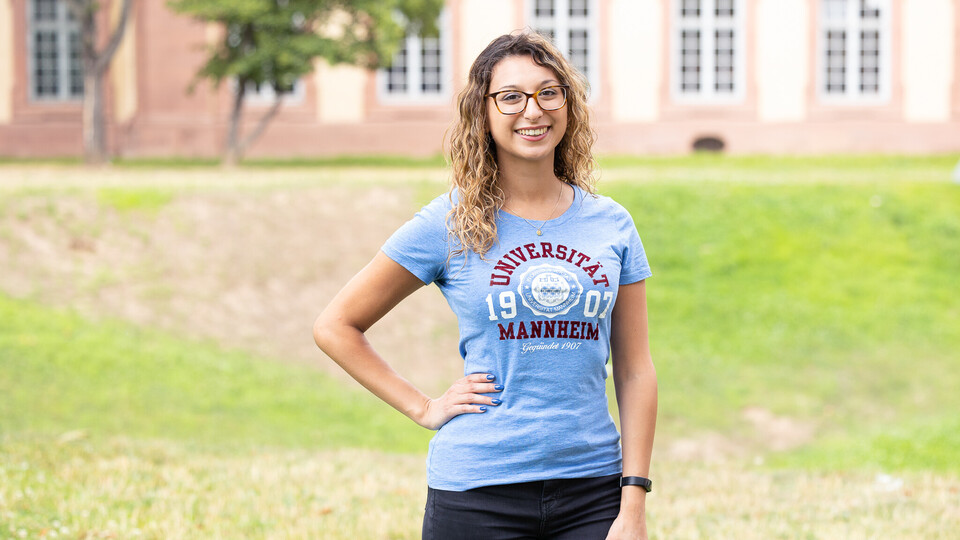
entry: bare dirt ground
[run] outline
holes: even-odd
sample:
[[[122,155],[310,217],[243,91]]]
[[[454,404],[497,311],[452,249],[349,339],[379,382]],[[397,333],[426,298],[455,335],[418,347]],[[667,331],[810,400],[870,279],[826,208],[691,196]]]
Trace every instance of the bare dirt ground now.
[[[345,376],[312,343],[311,323],[343,283],[372,258],[383,241],[420,207],[410,180],[430,183],[422,192],[443,193],[442,170],[365,169],[308,171],[210,170],[163,171],[110,169],[93,171],[70,167],[0,167],[0,291],[12,296],[75,309],[91,317],[113,317],[199,339],[213,339],[227,347],[248,350],[270,358],[318,365],[341,378]],[[435,392],[460,373],[455,333],[456,321],[436,288],[425,288],[403,303],[370,331],[371,341],[403,373]],[[166,199],[157,204],[132,202],[132,209],[117,209],[99,199],[97,189],[125,187],[168,189]],[[143,195],[157,197],[155,189]]]

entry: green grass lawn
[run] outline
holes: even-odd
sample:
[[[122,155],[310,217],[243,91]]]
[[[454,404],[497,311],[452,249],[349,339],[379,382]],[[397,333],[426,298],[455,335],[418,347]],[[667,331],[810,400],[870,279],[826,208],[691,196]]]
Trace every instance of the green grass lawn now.
[[[960,461],[943,455],[947,448],[959,449],[956,411],[960,409],[960,302],[955,293],[960,267],[960,186],[943,183],[814,184],[769,186],[706,182],[677,185],[614,185],[604,191],[632,210],[656,275],[648,283],[654,354],[661,380],[661,417],[667,426],[735,428],[739,409],[758,405],[779,414],[816,421],[822,437],[856,444],[831,444],[831,455],[839,449],[848,459],[827,460],[845,466],[900,466],[945,468],[960,473]],[[910,460],[892,456],[891,448],[912,448]]]
[[[54,440],[67,431],[81,431],[94,441],[121,435],[135,439],[179,441],[207,449],[366,447],[404,452],[421,452],[430,434],[369,395],[352,391],[314,369],[258,359],[239,351],[226,351],[211,343],[189,341],[115,321],[90,322],[74,314],[0,297],[0,425],[0,443],[23,439]]]
[[[956,295],[960,263],[960,186],[946,182],[956,157],[909,158],[732,159],[699,156],[659,161],[608,157],[603,163],[613,174],[636,170],[640,176],[654,176],[661,167],[668,179],[602,183],[602,190],[631,210],[655,272],[648,285],[652,346],[660,384],[659,436],[663,442],[713,433],[742,444],[749,451],[714,469],[662,459],[661,509],[651,511],[651,530],[656,538],[862,538],[888,533],[898,538],[947,538],[960,524],[956,495],[960,473],[960,302]],[[291,538],[416,538],[422,502],[422,455],[430,434],[376,400],[310,368],[282,363],[113,320],[89,320],[75,313],[0,296],[0,538],[74,537]],[[761,409],[811,428],[809,440],[787,451],[771,451],[743,415],[747,409]],[[110,187],[95,192],[99,205],[121,210],[154,211],[178,197],[176,189]],[[745,493],[733,499],[702,487],[721,470]],[[873,484],[875,473],[892,474],[909,487],[891,491]],[[444,188],[433,184],[415,187],[419,200]],[[767,173],[780,175],[773,185],[757,181]],[[825,180],[814,179],[816,170],[831,171]],[[832,485],[828,497],[813,486]]]

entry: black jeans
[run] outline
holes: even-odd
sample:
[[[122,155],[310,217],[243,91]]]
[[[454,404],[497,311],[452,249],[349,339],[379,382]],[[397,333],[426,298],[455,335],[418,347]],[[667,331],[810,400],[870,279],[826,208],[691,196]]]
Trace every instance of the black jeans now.
[[[619,474],[597,478],[561,479],[482,487],[461,492],[428,488],[428,493],[422,535],[424,540],[603,540],[619,512],[620,502]]]

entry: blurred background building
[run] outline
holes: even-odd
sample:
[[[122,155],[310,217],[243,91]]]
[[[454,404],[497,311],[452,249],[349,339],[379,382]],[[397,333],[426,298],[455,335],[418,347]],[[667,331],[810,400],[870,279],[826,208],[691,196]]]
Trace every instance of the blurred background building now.
[[[500,34],[528,27],[551,36],[588,78],[600,153],[685,153],[695,147],[721,147],[734,153],[937,152],[960,151],[960,0],[449,0],[440,20],[440,38],[409,36],[390,69],[372,71],[317,62],[313,75],[303,78],[248,155],[288,157],[367,153],[425,155],[440,153],[444,134],[453,119],[455,99],[473,59],[490,40]],[[109,148],[117,156],[217,156],[222,148],[231,101],[228,84],[216,90],[202,83],[191,94],[186,91],[204,58],[205,47],[219,36],[219,29],[171,12],[164,0],[140,0],[109,72],[106,96]],[[0,156],[81,155],[81,77],[76,24],[61,0],[0,0]],[[248,96],[247,121],[252,125],[273,99],[265,91]],[[118,18],[119,0],[104,0],[104,22]]]

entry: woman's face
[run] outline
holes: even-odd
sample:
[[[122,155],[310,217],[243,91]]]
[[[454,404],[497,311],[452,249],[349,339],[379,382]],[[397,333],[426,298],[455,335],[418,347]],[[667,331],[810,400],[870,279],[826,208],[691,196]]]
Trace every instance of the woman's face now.
[[[554,150],[564,136],[567,125],[567,105],[555,111],[542,111],[533,98],[528,98],[524,111],[518,114],[506,115],[499,113],[493,97],[487,97],[487,107],[488,127],[497,148],[498,159],[517,159],[527,161],[549,160],[553,164]],[[550,68],[537,65],[530,56],[513,56],[502,59],[493,69],[488,93],[506,90],[518,90],[531,94],[545,87],[561,84],[556,73]]]

